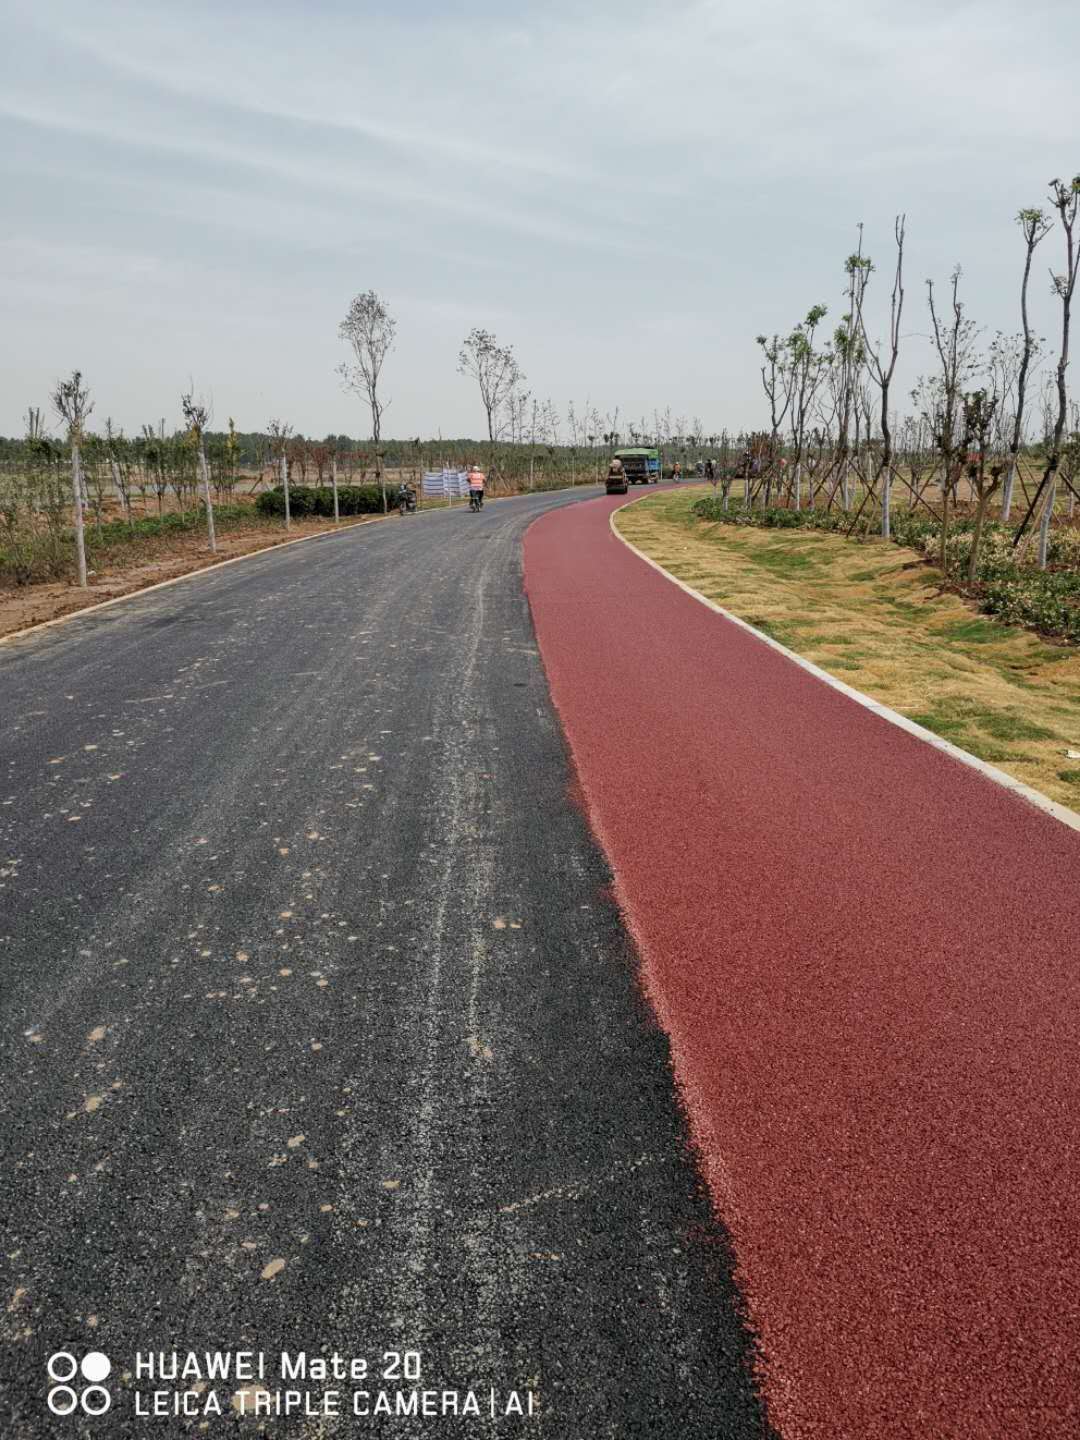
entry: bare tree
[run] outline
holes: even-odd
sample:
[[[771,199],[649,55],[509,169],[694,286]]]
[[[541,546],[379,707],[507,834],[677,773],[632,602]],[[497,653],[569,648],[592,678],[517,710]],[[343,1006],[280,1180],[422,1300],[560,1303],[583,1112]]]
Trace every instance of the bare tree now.
[[[210,416],[209,406],[200,401],[196,401],[191,391],[181,396],[183,414],[196,449],[206,511],[209,548],[212,553],[217,550],[213,505],[210,489],[210,480],[205,447],[205,432]]]
[[[859,249],[846,260],[845,268],[848,278],[848,310],[834,337],[834,347],[838,363],[839,390],[838,401],[839,436],[838,455],[843,509],[848,510],[851,505],[849,436],[856,395],[856,382],[865,359],[862,331],[862,308],[864,292],[872,269],[872,261],[862,253],[863,225],[859,222]]]
[[[356,363],[344,363],[337,368],[347,389],[366,401],[370,409],[377,481],[380,485],[384,513],[388,513],[388,502],[382,464],[381,431],[382,416],[388,403],[379,395],[379,384],[384,363],[394,344],[397,324],[386,305],[373,289],[355,296],[339,329],[339,336],[351,345]]]
[[[861,305],[859,312],[867,368],[879,392],[882,449],[872,489],[881,481],[882,524],[881,535],[889,539],[891,523],[891,487],[893,443],[889,417],[890,388],[897,364],[900,340],[900,328],[904,299],[903,276],[903,261],[906,215],[900,215],[895,218],[894,233],[897,253],[891,302],[888,359],[883,359],[879,349],[868,341]]]
[[[93,408],[88,389],[83,383],[82,373],[75,369],[69,379],[57,382],[52,395],[52,403],[58,414],[66,423],[71,451],[72,483],[78,581],[79,587],[86,588],[88,583],[85,546],[83,502],[83,481],[81,467],[81,446],[84,438],[85,422]]]
[[[976,447],[975,457],[967,466],[968,477],[977,499],[977,507],[968,567],[968,581],[972,584],[976,580],[978,559],[987,508],[998,487],[1005,466],[998,458],[991,462],[989,452],[999,398],[996,394],[990,394],[983,388],[963,396],[964,432],[970,436]]]
[[[275,419],[269,421],[268,430],[271,452],[279,467],[284,499],[285,530],[291,529],[291,520],[289,490],[289,462],[288,458],[289,440],[292,434],[292,426]]]
[[[1022,324],[1022,347],[1016,381],[1016,396],[1012,437],[1002,499],[1001,521],[1007,523],[1009,519],[1019,454],[1023,438],[1026,389],[1031,364],[1039,344],[1030,327],[1027,298],[1030,273],[1035,249],[1052,227],[1052,223],[1042,210],[1037,208],[1025,208],[1016,217],[1025,241],[1025,261],[1020,296]]]
[[[793,502],[796,509],[800,509],[802,502],[802,474],[805,461],[807,420],[829,359],[827,355],[814,349],[815,330],[827,313],[825,306],[818,304],[811,308],[803,322],[796,326],[787,342],[793,372],[792,381],[791,423],[794,446],[792,481]]]
[[[459,355],[458,372],[475,380],[478,385],[486,418],[491,455],[493,461],[500,413],[509,396],[522,386],[525,378],[510,346],[500,346],[493,334],[481,328],[474,328],[465,339]]]
[[[1060,463],[1062,442],[1068,413],[1067,374],[1069,355],[1071,308],[1076,283],[1079,259],[1074,232],[1080,207],[1080,175],[1067,182],[1056,179],[1051,182],[1051,200],[1061,222],[1065,240],[1065,271],[1052,274],[1053,288],[1061,303],[1061,341],[1056,372],[1057,408],[1053,431],[1049,439],[1046,464],[1040,484],[1014,539],[1014,546],[1018,546],[1032,517],[1045,496],[1039,535],[1039,567],[1045,569],[1050,527],[1055,500],[1057,474]]]
[[[130,529],[132,523],[130,484],[130,473],[128,467],[127,443],[122,431],[118,432],[114,429],[111,417],[106,419],[104,433],[104,443],[107,451],[113,486],[120,499],[123,512]]]
[[[768,464],[761,491],[763,509],[770,504],[774,468],[779,452],[778,436],[793,400],[794,388],[793,383],[794,361],[789,352],[789,342],[774,334],[771,340],[765,335],[757,335],[756,340],[763,353],[764,361],[760,368],[762,385],[770,406],[771,438]],[[681,421],[679,433],[684,433]]]
[[[968,432],[960,433],[963,417],[962,394],[964,383],[974,368],[973,351],[975,336],[975,324],[966,318],[959,294],[961,271],[958,265],[951,276],[950,316],[939,315],[935,300],[933,281],[927,281],[933,340],[941,368],[933,406],[928,416],[932,426],[943,467],[943,500],[939,557],[941,568],[945,570],[952,490],[957,483],[969,441]]]

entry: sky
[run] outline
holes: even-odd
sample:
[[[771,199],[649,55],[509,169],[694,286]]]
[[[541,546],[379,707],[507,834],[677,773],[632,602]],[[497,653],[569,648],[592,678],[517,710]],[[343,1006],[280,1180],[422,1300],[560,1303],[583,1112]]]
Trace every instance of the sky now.
[[[310,435],[370,433],[367,414],[334,373],[347,352],[336,331],[353,294],[374,288],[398,318],[398,342],[386,365],[384,435],[479,435],[484,421],[474,384],[456,372],[462,338],[478,325],[513,347],[535,397],[627,419],[659,412],[734,431],[765,419],[755,335],[789,331],[814,302],[842,315],[845,263],[864,224],[864,247],[878,266],[866,298],[871,333],[887,324],[894,215],[906,212],[908,241],[902,387],[930,367],[924,281],[962,265],[968,313],[991,335],[1019,328],[1020,206],[1045,204],[1048,180],[1080,171],[1080,8],[1071,0],[905,0],[697,0],[621,0],[365,4],[365,0],[190,0],[182,6],[147,0],[0,0],[0,337],[0,434],[21,434],[27,406],[44,406],[58,376],[80,367],[94,393],[95,421],[179,423],[181,393],[192,387],[211,404],[216,425],[262,430],[273,416]],[[1032,287],[1035,326],[1049,335],[1055,322],[1047,270],[1061,247],[1055,235],[1044,242]]]

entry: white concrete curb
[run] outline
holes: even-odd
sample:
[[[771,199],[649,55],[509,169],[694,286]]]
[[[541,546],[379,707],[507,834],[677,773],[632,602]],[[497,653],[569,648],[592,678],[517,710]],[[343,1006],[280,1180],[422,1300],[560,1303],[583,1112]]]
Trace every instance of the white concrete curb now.
[[[623,505],[610,512],[609,525],[615,537],[647,564],[700,603],[748,633],[821,681],[884,720],[981,774],[1075,831],[1080,832],[1080,814],[956,746],[890,708],[851,687],[717,604],[665,569],[620,533],[614,523],[616,515],[629,506]],[[639,496],[627,504],[639,503],[646,496]]]

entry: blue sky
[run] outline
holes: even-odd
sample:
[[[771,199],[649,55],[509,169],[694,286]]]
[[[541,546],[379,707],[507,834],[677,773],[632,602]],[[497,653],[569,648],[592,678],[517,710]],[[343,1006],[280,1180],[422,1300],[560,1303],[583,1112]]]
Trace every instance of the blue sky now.
[[[365,432],[366,416],[337,383],[337,324],[354,292],[374,287],[399,317],[399,343],[386,368],[388,434],[480,433],[482,413],[455,360],[465,332],[480,324],[514,346],[536,396],[636,416],[662,410],[734,429],[763,417],[754,335],[789,328],[817,300],[841,311],[844,261],[864,221],[867,250],[882,263],[867,300],[872,323],[886,316],[893,214],[908,212],[908,332],[926,331],[923,280],[963,264],[970,312],[989,333],[1016,328],[1020,243],[1012,218],[1021,205],[1042,203],[1048,179],[1080,170],[1075,54],[1080,53],[1080,8],[1068,3],[887,4],[850,0],[675,3],[509,4],[185,4],[6,0],[0,79],[0,166],[6,202],[0,222],[0,433],[18,433],[26,406],[45,403],[54,378],[78,364],[91,382],[97,411],[129,429],[163,416],[172,424],[189,381],[246,430],[281,415],[305,433]],[[1049,330],[1048,239],[1034,286],[1036,320]],[[930,366],[924,339],[906,341],[905,380]]]

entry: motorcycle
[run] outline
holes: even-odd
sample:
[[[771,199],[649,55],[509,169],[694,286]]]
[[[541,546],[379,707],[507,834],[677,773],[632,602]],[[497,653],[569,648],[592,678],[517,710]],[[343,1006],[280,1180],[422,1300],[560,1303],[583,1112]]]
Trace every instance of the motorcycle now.
[[[399,491],[398,498],[399,513],[403,517],[407,514],[414,514],[417,510],[417,499],[415,491],[410,487],[406,487]]]
[[[478,513],[482,509],[483,503],[483,492],[479,491],[470,491],[469,500],[469,510],[474,513]]]

